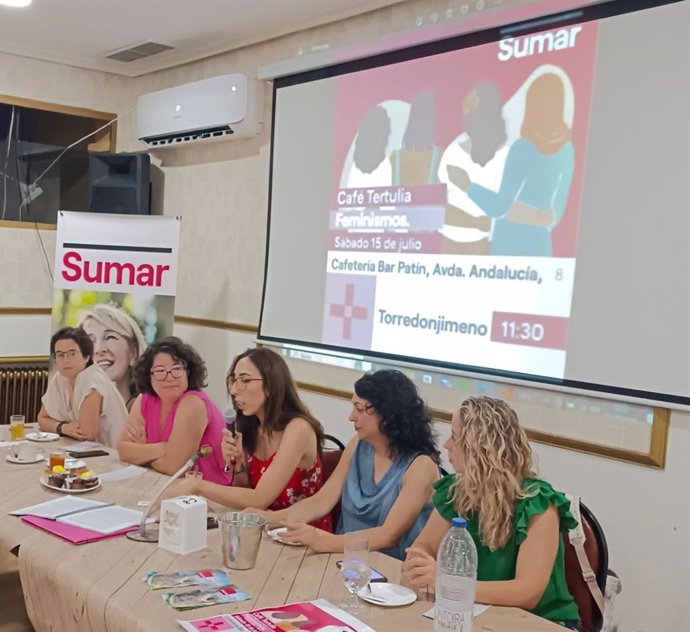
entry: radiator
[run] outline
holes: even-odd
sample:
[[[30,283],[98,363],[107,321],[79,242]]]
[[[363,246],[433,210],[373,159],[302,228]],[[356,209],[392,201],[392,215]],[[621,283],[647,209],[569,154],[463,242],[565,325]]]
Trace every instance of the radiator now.
[[[47,388],[48,378],[47,362],[45,366],[22,366],[0,365],[0,423],[9,423],[9,417],[13,414],[25,414],[27,422],[35,422],[41,406],[41,398]]]

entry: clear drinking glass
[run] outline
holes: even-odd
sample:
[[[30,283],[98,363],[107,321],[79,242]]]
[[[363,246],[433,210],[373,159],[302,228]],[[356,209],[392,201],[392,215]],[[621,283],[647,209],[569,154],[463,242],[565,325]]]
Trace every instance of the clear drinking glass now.
[[[350,595],[349,611],[356,617],[359,613],[360,605],[357,593],[367,586],[370,580],[371,574],[369,563],[369,547],[367,538],[359,538],[353,537],[346,540],[344,551],[344,555],[341,567],[341,572],[346,587]]]
[[[60,466],[64,467],[66,459],[66,452],[60,448],[53,450],[49,453],[49,466],[51,470],[56,466]]]
[[[16,414],[10,416],[10,432],[12,440],[23,440],[25,436],[25,416],[23,415]]]

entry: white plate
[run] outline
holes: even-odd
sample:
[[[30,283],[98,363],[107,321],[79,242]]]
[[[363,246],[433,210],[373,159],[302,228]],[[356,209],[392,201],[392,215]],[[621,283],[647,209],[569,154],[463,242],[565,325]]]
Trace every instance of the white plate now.
[[[369,584],[371,591],[370,593],[366,587],[357,594],[362,599],[372,604],[387,607],[394,607],[407,605],[413,603],[417,598],[416,593],[409,588],[396,584],[384,582],[373,582]]]
[[[284,541],[280,536],[288,530],[287,527],[281,527],[266,531],[267,535],[276,541],[285,545],[292,546],[302,546],[296,543]]]
[[[38,454],[34,459],[28,460],[23,460],[16,457],[12,454],[6,455],[6,461],[17,464],[31,464],[39,462],[44,460],[44,454]]]
[[[64,467],[67,469],[75,469],[83,467],[87,467],[85,461],[73,458],[66,458]],[[49,456],[44,456],[44,461],[46,465],[49,465]]]
[[[46,442],[59,440],[59,435],[55,433],[45,432],[34,432],[26,434],[25,438],[31,441],[40,442]]]
[[[43,474],[40,478],[40,483],[44,486],[52,490],[64,493],[70,494],[74,494],[90,492],[100,488],[101,483],[99,478],[98,484],[94,487],[87,489],[68,489],[56,487],[48,483],[48,477]]]

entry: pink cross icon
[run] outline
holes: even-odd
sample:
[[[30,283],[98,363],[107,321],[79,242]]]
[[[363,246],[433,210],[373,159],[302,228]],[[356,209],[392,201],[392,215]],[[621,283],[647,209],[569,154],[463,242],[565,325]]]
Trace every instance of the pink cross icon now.
[[[368,309],[363,306],[354,306],[354,293],[355,287],[353,283],[347,283],[345,291],[345,300],[344,304],[332,304],[330,308],[330,316],[339,317],[343,319],[342,337],[348,341],[351,337],[352,319],[362,320],[366,319],[368,314]]]

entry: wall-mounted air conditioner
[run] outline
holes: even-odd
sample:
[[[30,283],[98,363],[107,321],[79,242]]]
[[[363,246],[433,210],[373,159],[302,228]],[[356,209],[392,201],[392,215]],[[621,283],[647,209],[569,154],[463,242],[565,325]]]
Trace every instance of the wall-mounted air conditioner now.
[[[264,99],[264,83],[241,74],[228,74],[194,82],[138,96],[137,107],[137,137],[152,148],[174,147],[197,141],[250,137],[260,133],[263,123]]]

